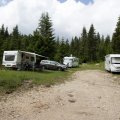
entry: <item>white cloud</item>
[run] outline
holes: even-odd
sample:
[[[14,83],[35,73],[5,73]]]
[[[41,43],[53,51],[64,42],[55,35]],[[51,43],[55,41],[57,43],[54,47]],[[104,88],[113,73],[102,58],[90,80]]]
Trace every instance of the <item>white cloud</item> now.
[[[31,33],[37,28],[39,19],[41,15],[41,13],[45,12],[49,12],[50,15],[53,23],[53,27],[57,36],[69,37],[76,36],[74,35],[80,36],[83,26],[84,26],[89,30],[90,24],[94,24],[95,27],[97,32],[101,32],[99,33],[105,35],[110,34],[111,36],[116,26],[117,21],[120,14],[119,13],[120,9],[119,4],[120,6],[120,0],[95,0],[93,4],[85,5],[80,2],[77,2],[77,3],[73,0],[67,0],[66,2],[62,3],[61,3],[56,0],[14,0],[11,2],[4,7],[0,7],[0,16],[1,14],[0,21],[0,25],[5,24],[6,27],[7,25],[10,31],[11,31],[13,27],[18,23],[20,31],[24,34],[27,34]]]

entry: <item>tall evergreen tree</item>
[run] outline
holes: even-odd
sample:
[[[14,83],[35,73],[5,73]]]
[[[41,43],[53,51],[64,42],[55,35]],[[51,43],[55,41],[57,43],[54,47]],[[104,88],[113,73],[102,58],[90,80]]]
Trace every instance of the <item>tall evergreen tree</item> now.
[[[21,42],[20,50],[26,51],[30,51],[28,49],[30,42],[29,36],[25,35],[22,35],[20,40]]]
[[[63,57],[68,56],[70,55],[70,51],[69,53],[70,48],[69,41],[67,40],[65,41],[63,37],[61,41],[60,42],[58,38],[56,45],[57,52],[55,56],[55,60],[60,61],[58,62],[63,62]]]
[[[99,48],[99,58],[100,62],[102,60],[104,60],[105,53],[104,44],[104,40],[105,42],[104,36],[102,36],[100,41]]]
[[[5,33],[5,29],[3,24],[2,27],[0,29],[0,62],[2,60],[3,50],[3,44],[5,40],[5,35],[4,37]]]
[[[97,61],[101,61],[99,60],[101,59],[99,55],[100,53],[100,48],[101,38],[99,32],[98,32],[96,36],[96,55]]]
[[[80,57],[80,40],[76,35],[72,40],[71,42],[70,49],[72,55],[78,57]]]
[[[109,34],[105,39],[104,47],[105,53],[106,55],[112,53],[112,50],[110,37]]]
[[[67,52],[66,50],[66,47],[64,38],[63,37],[60,45],[60,49],[59,52],[60,62],[62,62],[64,56],[65,58]]]
[[[97,46],[96,38],[95,33],[96,35],[95,30],[93,25],[93,23],[90,27],[88,34],[88,50],[89,60],[90,62],[98,60],[97,59],[96,52],[96,46],[97,48],[96,44]]]
[[[0,29],[0,47],[1,47],[5,39],[5,29],[3,24],[2,27]]]
[[[113,53],[120,53],[120,18],[119,16],[118,21],[116,27],[114,34],[113,32],[112,43]]]
[[[60,44],[60,39],[61,38],[57,37],[55,45],[56,52],[55,53],[54,59],[57,61],[60,61],[61,57],[60,59],[60,48],[61,42]]]
[[[11,35],[11,39],[10,48],[12,50],[20,50],[21,44],[20,37],[20,35],[17,24],[13,29],[13,31]]]
[[[82,31],[81,38],[81,45],[80,54],[82,61],[83,62],[87,62],[88,60],[88,44],[87,31],[85,27],[84,26]]]
[[[31,52],[35,52],[34,49],[35,45],[34,47],[35,43],[33,42],[34,40],[33,35],[29,34],[26,39],[27,39],[26,43],[28,40],[28,46],[27,44],[26,50]]]
[[[42,54],[43,50],[45,46],[44,45],[44,41],[42,39],[41,35],[40,35],[38,30],[37,29],[34,33],[33,37],[33,41],[31,42],[32,44],[30,45],[33,45],[33,48],[32,48],[34,52],[39,53],[37,54]]]
[[[52,23],[48,14],[49,13],[43,13],[41,16],[39,23],[39,28],[38,26],[39,34],[40,34],[42,43],[44,43],[39,47],[42,47],[41,52],[41,54],[46,56],[50,58],[53,58],[55,53],[55,41],[54,37],[55,39],[53,32]]]
[[[69,56],[70,54],[70,44],[68,38],[65,43],[65,46],[66,56]]]
[[[8,26],[5,30],[4,36],[6,37],[4,38],[8,38],[9,37]]]
[[[3,53],[4,50],[9,50],[10,45],[9,47],[10,38],[8,30],[8,28],[3,28],[4,33],[3,31],[4,35],[4,38],[3,36],[4,40],[1,48]],[[5,29],[5,30],[4,31],[4,29]]]

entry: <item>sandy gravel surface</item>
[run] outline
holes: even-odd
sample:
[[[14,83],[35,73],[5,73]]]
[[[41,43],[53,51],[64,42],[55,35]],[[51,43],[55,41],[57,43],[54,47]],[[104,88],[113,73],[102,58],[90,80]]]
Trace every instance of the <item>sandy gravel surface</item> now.
[[[35,87],[29,91],[25,91],[16,93],[16,92],[11,94],[4,98],[4,96],[0,101],[0,120],[120,120],[120,86],[117,82],[117,77],[115,77],[109,73],[97,70],[89,70],[85,71],[79,71],[73,74],[72,78],[71,76],[71,81],[69,81],[64,84],[53,86],[49,88],[39,87]]]

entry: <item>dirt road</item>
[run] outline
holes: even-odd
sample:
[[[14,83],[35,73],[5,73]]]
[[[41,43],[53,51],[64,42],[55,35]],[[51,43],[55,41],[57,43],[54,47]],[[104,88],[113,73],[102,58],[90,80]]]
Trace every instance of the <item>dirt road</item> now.
[[[28,91],[19,92],[17,93],[13,93],[4,98],[0,101],[0,120],[120,120],[120,86],[117,82],[117,77],[115,77],[109,73],[97,70],[88,70],[86,71],[79,71],[75,73],[74,74],[71,78],[71,81],[68,81],[64,84],[53,86],[49,88],[39,87],[35,87],[32,89]]]

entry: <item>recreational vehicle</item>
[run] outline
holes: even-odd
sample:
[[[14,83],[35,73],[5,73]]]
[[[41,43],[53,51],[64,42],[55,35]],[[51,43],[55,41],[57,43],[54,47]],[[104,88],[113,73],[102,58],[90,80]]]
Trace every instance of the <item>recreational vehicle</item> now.
[[[45,58],[45,56],[39,55],[31,52],[21,51],[4,51],[3,55],[3,59],[2,64],[3,66],[9,68],[13,68],[21,70],[22,69],[24,70],[29,69],[27,70],[31,69],[35,69],[37,67],[39,68],[41,58]]]
[[[73,56],[69,57],[64,57],[63,60],[63,64],[67,65],[69,67],[78,67],[79,65],[79,59],[75,57],[71,57]]]
[[[110,55],[106,55],[105,58],[105,70],[112,72],[120,72],[120,54],[108,54]]]

